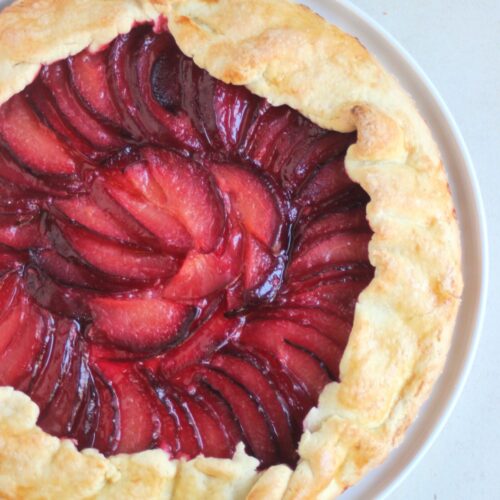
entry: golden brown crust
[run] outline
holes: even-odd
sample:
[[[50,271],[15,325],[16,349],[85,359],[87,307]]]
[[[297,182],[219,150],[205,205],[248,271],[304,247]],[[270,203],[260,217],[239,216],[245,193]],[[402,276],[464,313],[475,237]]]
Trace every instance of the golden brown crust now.
[[[0,389],[0,495],[9,498],[230,498],[269,499],[330,498],[342,492],[383,459],[400,440],[443,368],[462,291],[459,233],[444,171],[435,143],[410,98],[359,43],[307,9],[283,0],[78,0],[21,0],[0,14],[0,104],[33,80],[40,65],[74,54],[88,46],[96,48],[112,40],[119,33],[130,31],[133,22],[165,16],[181,49],[214,76],[227,82],[242,84],[275,104],[287,103],[323,127],[344,131],[358,129],[358,142],[350,148],[345,161],[349,175],[371,195],[367,213],[374,234],[369,249],[371,262],[376,268],[375,278],[359,299],[349,343],[341,364],[341,384],[330,383],[321,394],[319,405],[309,413],[299,448],[301,459],[295,471],[281,465],[257,474],[256,461],[239,448],[233,460],[197,458],[188,462],[171,461],[159,450],[105,459],[94,451],[77,452],[71,443],[48,436],[35,426],[37,407],[25,396],[6,388]]]

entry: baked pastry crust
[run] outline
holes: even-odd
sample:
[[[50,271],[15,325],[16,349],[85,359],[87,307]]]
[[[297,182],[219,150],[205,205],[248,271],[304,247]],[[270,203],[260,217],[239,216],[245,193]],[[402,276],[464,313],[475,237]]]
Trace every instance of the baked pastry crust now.
[[[459,232],[445,174],[436,145],[412,101],[361,44],[304,7],[281,0],[20,0],[0,13],[0,105],[35,79],[41,65],[75,54],[87,47],[96,49],[131,29],[134,23],[166,17],[170,29],[182,51],[212,75],[228,83],[244,85],[275,105],[288,104],[322,127],[345,132],[358,129],[358,142],[350,148],[346,157],[347,172],[371,196],[366,215],[374,232],[369,248],[370,261],[376,270],[374,280],[359,297],[350,339],[340,366],[341,383],[330,383],[322,392],[318,406],[308,414],[299,446],[300,461],[295,471],[282,464],[258,473],[257,460],[246,455],[240,443],[233,460],[199,457],[189,461],[169,460],[164,451],[154,450],[132,455],[119,455],[106,459],[94,450],[77,451],[72,442],[47,435],[36,426],[38,407],[26,396],[9,388],[0,388],[0,496],[8,498],[167,498],[188,499],[228,498],[271,499],[332,498],[357,481],[365,472],[382,461],[400,441],[443,368],[462,291]]]

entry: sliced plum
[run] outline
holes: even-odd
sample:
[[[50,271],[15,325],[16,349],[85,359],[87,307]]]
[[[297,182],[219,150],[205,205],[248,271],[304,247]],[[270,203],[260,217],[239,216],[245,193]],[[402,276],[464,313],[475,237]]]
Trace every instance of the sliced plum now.
[[[288,320],[296,322],[301,325],[314,328],[319,332],[336,342],[339,347],[343,349],[347,343],[348,338],[353,326],[347,321],[334,314],[318,308],[308,307],[280,306],[282,307],[271,307],[265,310],[256,313],[252,318]]]
[[[35,305],[30,303],[29,297],[25,295],[21,298],[20,308],[15,310],[18,315],[16,332],[6,348],[0,354],[0,385],[9,385],[17,387],[29,385],[33,372],[37,365],[37,361],[43,347],[47,331],[48,314]],[[9,332],[5,331],[3,335],[7,336]]]
[[[187,393],[181,393],[180,396],[182,402],[182,406],[187,414],[192,427],[196,429],[201,452],[206,456],[222,458],[227,457],[231,450],[231,445],[227,436],[222,428],[218,419],[205,407]]]
[[[133,238],[124,225],[118,221],[108,212],[104,210],[97,204],[93,198],[87,195],[82,195],[66,199],[58,199],[53,202],[53,207],[71,221],[79,224],[98,234],[124,242],[134,242]]]
[[[106,455],[116,453],[121,435],[121,424],[118,398],[117,394],[112,385],[100,372],[94,368],[92,373],[97,395],[97,403],[99,411],[98,421],[96,427],[96,432],[94,440],[94,446],[99,450]]]
[[[372,234],[368,232],[359,233],[347,232],[340,232],[312,241],[309,245],[304,245],[297,255],[292,258],[288,271],[289,275],[297,275],[306,274],[333,265],[338,265],[347,264],[355,262],[368,262],[368,244],[371,238]]]
[[[337,315],[342,319],[349,322],[353,320],[354,309],[359,295],[371,280],[371,276],[364,279],[339,281],[331,283],[317,283],[312,287],[305,286],[279,297],[278,303],[296,306],[318,308]]]
[[[251,124],[255,112],[261,99],[250,93],[245,87],[226,84],[222,82],[218,81],[214,93],[214,107],[215,119],[220,137],[227,150],[235,149],[239,146],[243,139],[247,135],[247,131]]]
[[[52,312],[67,317],[82,320],[89,320],[91,317],[88,301],[96,294],[87,290],[70,288],[59,284],[45,274],[33,267],[29,267],[25,272],[24,277],[27,291],[39,306]]]
[[[279,445],[281,456],[284,460],[294,455],[294,445],[292,441],[292,430],[290,424],[288,413],[288,407],[271,386],[266,378],[255,366],[236,356],[225,354],[217,354],[211,361],[211,366],[219,368],[232,379],[252,393],[255,398],[266,412]]]
[[[73,287],[81,287],[95,290],[113,292],[118,292],[130,289],[130,284],[115,282],[109,279],[108,275],[94,271],[90,267],[86,266],[79,261],[71,258],[66,258],[62,256],[53,249],[49,248],[33,251],[31,253],[31,258],[38,268],[61,285]]]
[[[121,453],[131,453],[148,449],[153,445],[157,437],[160,423],[155,405],[152,401],[145,379],[132,368],[126,364],[114,363],[100,360],[97,365],[99,372],[113,389],[116,394],[119,418],[119,434],[117,446],[114,452]]]
[[[88,368],[83,348],[79,336],[78,328],[71,327],[67,340],[60,369],[58,384],[50,402],[44,409],[40,416],[38,424],[47,432],[60,437],[70,436],[77,417],[85,401],[89,376]]]
[[[308,120],[301,118],[299,120],[301,133],[295,139],[288,155],[282,157],[282,161],[277,164],[284,185],[294,190],[300,187],[317,166],[344,155],[348,147],[355,141],[355,134],[344,134],[333,132],[326,132]]]
[[[104,125],[98,120],[84,107],[75,94],[71,86],[70,77],[66,62],[59,62],[43,67],[41,74],[41,79],[50,90],[60,111],[76,131],[84,138],[92,144],[95,149],[107,151],[122,148],[125,144],[115,131]]]
[[[27,253],[23,253],[4,247],[0,247],[0,276],[11,271],[20,269],[27,262],[29,257]]]
[[[207,384],[200,382],[196,388],[196,392],[194,396],[198,402],[204,406],[217,418],[220,427],[223,431],[226,437],[228,445],[228,450],[225,456],[232,457],[237,445],[243,438],[242,430],[235,416],[232,412],[230,407],[223,397],[208,386]]]
[[[242,343],[273,354],[304,386],[313,398],[317,398],[324,386],[334,377],[338,374],[338,362],[340,362],[341,354],[340,350],[336,344],[314,330],[310,329],[306,336],[301,336],[302,332],[298,331],[298,325],[291,323],[287,325],[283,323],[270,321],[266,322],[253,322],[247,325],[243,331],[241,338]],[[322,353],[323,348],[327,348],[326,352]],[[326,363],[321,359],[325,356]]]
[[[300,205],[318,205],[330,200],[347,189],[352,187],[353,183],[347,174],[344,165],[344,158],[338,158],[320,167],[311,177],[302,188],[296,200]]]
[[[284,401],[287,406],[293,429],[293,435],[296,441],[302,433],[303,423],[305,416],[309,410],[316,402],[303,385],[278,359],[274,357],[272,353],[263,352],[249,346],[245,347],[240,346],[236,351],[236,354],[252,365],[263,374],[276,392],[277,396]],[[293,461],[297,457],[296,453],[287,458]]]
[[[0,319],[0,357],[8,349],[16,337],[17,331],[25,313],[26,305],[24,298],[19,296],[23,294],[19,292],[20,284],[19,277],[17,273],[11,273],[3,278],[0,291],[2,303],[2,309]]]
[[[175,453],[175,458],[184,458],[188,459],[193,458],[201,452],[201,441],[198,430],[195,426],[191,416],[178,394],[170,387],[159,384],[156,388],[156,393],[161,403],[172,417],[175,423],[177,439],[179,440],[179,447]]]
[[[8,217],[0,215],[0,244],[19,250],[24,250],[36,248],[43,243],[40,231],[40,221],[38,217],[31,217],[24,220],[17,216],[19,222],[15,223]]]
[[[215,177],[221,191],[229,195],[231,202],[231,208],[235,210],[237,215],[245,229],[267,246],[272,249],[278,240],[283,222],[278,200],[274,188],[270,183],[266,183],[263,177],[243,167],[229,164],[212,164],[210,168]]]
[[[259,113],[248,132],[243,146],[240,151],[244,157],[267,170],[271,170],[273,165],[276,153],[275,145],[282,134],[286,134],[289,128],[295,124],[296,115],[293,110],[286,106],[274,107],[266,106],[261,113]]]
[[[337,232],[357,231],[362,232],[369,232],[370,230],[366,216],[365,209],[357,207],[351,210],[329,213],[320,214],[319,216],[307,221],[307,223],[301,221],[296,235],[295,247],[297,250],[315,240]]]
[[[21,275],[15,271],[10,273],[6,274],[0,278],[0,322],[11,312],[11,309],[15,301],[22,289]]]
[[[195,307],[189,306],[151,297],[126,297],[122,298],[100,297],[90,300],[90,307],[95,326],[104,332],[108,341],[117,346],[134,351],[151,352],[178,341],[185,336],[190,323],[194,319]]]
[[[81,99],[96,116],[96,118],[103,119],[119,128],[120,122],[120,115],[114,102],[107,79],[107,68],[109,53],[109,49],[92,53],[89,51],[83,51],[67,60],[70,70],[72,83]]]
[[[29,192],[32,201],[38,197],[46,194],[55,195],[61,195],[65,194],[39,178],[31,174],[25,169],[17,163],[7,151],[6,149],[0,146],[0,178],[11,184],[11,189],[14,187],[26,196],[26,192]]]
[[[151,281],[168,278],[174,274],[178,267],[178,260],[167,254],[159,254],[126,246],[90,232],[82,228],[78,228],[68,224],[59,223],[62,233],[77,255],[85,262],[96,269],[107,274],[125,279],[141,281]]]
[[[304,419],[326,384],[339,379],[339,363],[348,340],[358,297],[375,273],[367,258],[371,231],[365,213],[368,195],[346,175],[344,154],[357,135],[323,130],[288,106],[275,107],[243,87],[219,82],[182,53],[168,30],[145,22],[94,54],[87,51],[42,68],[39,78],[0,108],[0,384],[12,384],[32,397],[41,409],[39,424],[46,432],[72,439],[79,448],[94,447],[106,455],[160,448],[177,460],[198,456],[231,457],[240,441],[266,467],[280,462],[295,465]]]
[[[149,112],[152,116],[148,121],[149,131],[160,143],[169,142],[193,150],[199,150],[201,146],[200,138],[188,115],[179,108],[180,100],[178,76],[175,71],[179,66],[179,59],[184,57],[176,47],[172,36],[166,32],[159,35],[153,34],[148,35],[144,38],[136,59],[138,92],[135,93],[135,97],[143,102],[145,109],[143,113]]]
[[[193,245],[191,236],[182,223],[174,216],[169,208],[168,198],[157,182],[153,179],[149,169],[144,164],[135,164],[126,169],[124,175],[120,174],[108,177],[105,188],[110,197],[114,200],[140,224],[148,231],[159,239],[164,249],[174,253],[186,253]]]
[[[50,91],[40,79],[36,79],[34,83],[28,87],[27,94],[29,101],[38,115],[51,129],[55,131],[59,138],[65,142],[69,147],[85,156],[90,161],[98,161],[103,159],[105,155],[104,151],[99,151],[84,137],[78,133],[68,120],[61,112],[57,105],[53,96]]]
[[[17,94],[0,107],[0,135],[13,154],[25,165],[33,171],[40,174],[59,175],[71,175],[76,173],[80,163],[65,144],[60,140],[54,132],[42,123],[30,106],[24,94]]]
[[[263,281],[265,281],[274,268],[276,263],[276,259],[262,243],[251,235],[245,235],[244,252],[244,270],[243,285],[246,290],[251,290],[258,287]]]
[[[239,226],[232,221],[228,221],[228,233],[223,251],[206,254],[194,250],[188,253],[181,267],[177,273],[164,289],[164,296],[172,300],[192,300],[202,298],[228,287],[238,279],[242,271],[243,255],[243,237]]]
[[[240,422],[243,430],[245,441],[249,446],[252,454],[260,460],[263,467],[276,462],[278,451],[273,436],[271,427],[265,416],[265,412],[262,408],[243,387],[233,381],[227,376],[221,373],[205,367],[199,367],[200,379],[225,399]]]
[[[162,189],[165,195],[168,209],[185,227],[191,235],[198,250],[205,253],[213,251],[220,243],[225,224],[224,215],[224,206],[211,177],[201,166],[169,151],[147,148],[142,151],[145,158],[149,164],[153,177]]]
[[[70,320],[62,319],[57,321],[53,329],[52,340],[48,349],[45,355],[44,366],[30,390],[30,396],[38,405],[43,416],[44,411],[52,402],[65,376],[68,374],[78,339],[79,330],[77,324]]]
[[[163,375],[167,378],[180,371],[186,367],[197,364],[209,358],[212,353],[231,338],[235,338],[239,335],[242,323],[240,319],[225,317],[221,310],[212,316],[208,321],[200,326],[197,330],[193,332],[185,342],[175,347],[161,357],[161,370]]]
[[[95,442],[100,415],[99,395],[96,386],[93,374],[89,371],[89,375],[86,393],[78,415],[75,421],[72,429],[72,433],[79,449],[91,448],[95,447]]]
[[[173,414],[174,410],[173,405],[169,405],[164,397],[162,402],[159,398],[158,394],[154,394],[158,400],[156,406],[159,420],[160,430],[159,428],[157,446],[165,451],[173,458],[177,457],[181,449],[181,443],[179,438],[177,416]]]

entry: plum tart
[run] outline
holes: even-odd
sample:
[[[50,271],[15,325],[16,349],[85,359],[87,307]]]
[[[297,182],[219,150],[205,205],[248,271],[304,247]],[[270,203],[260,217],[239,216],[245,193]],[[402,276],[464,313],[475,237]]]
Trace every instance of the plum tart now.
[[[0,14],[0,387],[0,494],[4,498],[235,498],[264,499],[332,498],[381,461],[400,440],[443,367],[461,295],[460,244],[452,200],[436,145],[411,100],[358,42],[303,7],[283,0],[129,0],[95,1],[17,1]]]

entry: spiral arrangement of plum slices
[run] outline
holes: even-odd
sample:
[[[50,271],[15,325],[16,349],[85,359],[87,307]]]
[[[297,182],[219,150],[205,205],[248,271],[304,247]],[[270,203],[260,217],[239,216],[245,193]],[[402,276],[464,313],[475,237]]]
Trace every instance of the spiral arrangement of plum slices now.
[[[108,455],[162,447],[172,458],[191,458],[196,456],[231,457],[238,442],[265,467],[277,463],[295,464],[305,416],[326,384],[339,379],[339,363],[350,333],[357,297],[374,276],[367,257],[371,231],[366,219],[367,194],[346,175],[343,157],[356,136],[323,130],[287,106],[274,107],[244,88],[219,82],[181,53],[168,31],[143,24],[96,53],[85,52],[42,68],[35,81],[0,107],[0,385],[10,385],[28,394],[40,407],[39,426],[52,435],[71,438],[80,449],[93,447]]]

